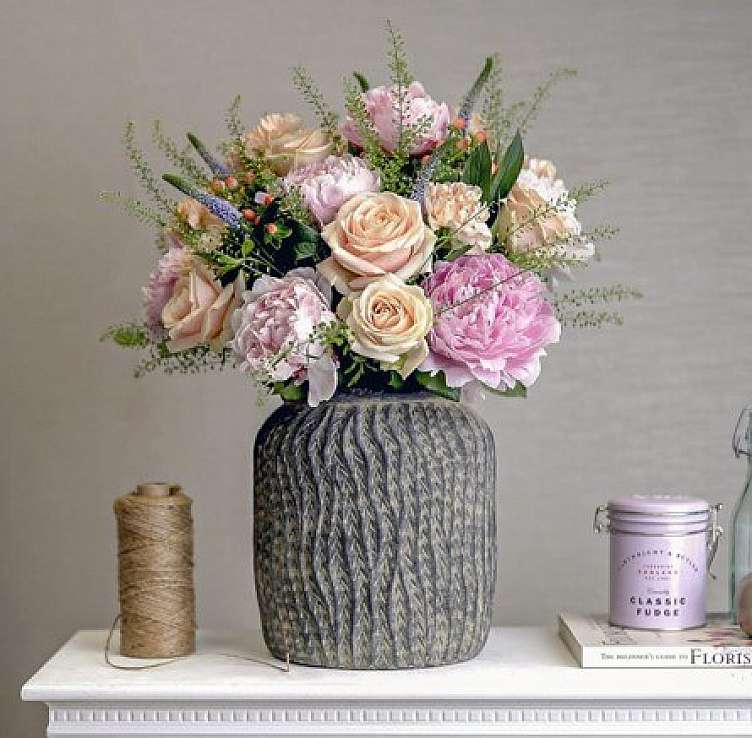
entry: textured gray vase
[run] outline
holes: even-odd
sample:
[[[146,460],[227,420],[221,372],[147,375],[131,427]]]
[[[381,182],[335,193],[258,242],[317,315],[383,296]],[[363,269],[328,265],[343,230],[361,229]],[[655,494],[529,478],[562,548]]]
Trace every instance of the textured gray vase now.
[[[254,460],[254,558],[256,587],[265,641],[273,656],[302,664],[340,668],[385,669],[444,665],[470,659],[480,652],[489,632],[496,573],[495,481],[496,471],[494,441],[488,425],[468,407],[428,393],[405,394],[351,393],[340,395],[312,410],[304,404],[285,404],[272,414],[256,436]]]

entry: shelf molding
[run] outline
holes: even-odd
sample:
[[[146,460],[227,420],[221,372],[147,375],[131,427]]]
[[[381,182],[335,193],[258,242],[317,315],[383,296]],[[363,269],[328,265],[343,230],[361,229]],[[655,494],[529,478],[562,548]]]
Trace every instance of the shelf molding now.
[[[117,703],[95,705],[91,703],[49,704],[49,737],[136,735],[143,736],[197,736],[386,735],[393,736],[448,735],[477,736],[504,735],[752,735],[752,704],[745,702],[699,705],[685,701],[638,705],[627,703],[596,704],[585,701],[557,703],[540,700],[508,704],[488,702],[451,704],[407,701],[401,704],[375,704],[365,701],[345,703],[333,702],[259,705],[218,703]]]

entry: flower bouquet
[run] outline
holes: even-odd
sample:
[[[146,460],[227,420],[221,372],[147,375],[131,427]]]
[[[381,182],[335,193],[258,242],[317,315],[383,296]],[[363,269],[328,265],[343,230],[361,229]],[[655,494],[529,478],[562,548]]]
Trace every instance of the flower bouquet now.
[[[584,230],[578,217],[577,206],[604,187],[603,181],[567,189],[550,161],[524,155],[522,138],[554,83],[572,73],[561,69],[538,88],[530,101],[505,105],[496,57],[488,58],[474,83],[456,106],[435,100],[409,73],[402,38],[388,23],[389,84],[373,86],[357,71],[344,85],[344,120],[329,106],[305,69],[293,69],[293,82],[316,113],[318,125],[310,126],[296,113],[270,113],[249,130],[240,123],[238,98],[226,114],[230,137],[214,153],[194,134],[188,134],[188,149],[177,145],[156,121],[153,140],[178,172],[162,177],[182,198],[175,202],[157,179],[136,141],[133,123],[127,125],[125,140],[128,157],[155,204],[102,192],[102,199],[120,201],[132,214],[158,227],[159,260],[144,290],[145,320],[113,327],[105,334],[120,345],[147,350],[137,375],[159,368],[172,372],[236,366],[262,388],[290,401],[306,399],[311,407],[331,398],[340,387],[406,392],[425,389],[456,400],[460,393],[486,389],[504,395],[523,395],[536,380],[547,345],[559,341],[562,325],[587,326],[620,321],[619,314],[587,306],[637,295],[621,285],[560,293],[554,289],[596,257],[596,240],[616,233],[608,226]]]

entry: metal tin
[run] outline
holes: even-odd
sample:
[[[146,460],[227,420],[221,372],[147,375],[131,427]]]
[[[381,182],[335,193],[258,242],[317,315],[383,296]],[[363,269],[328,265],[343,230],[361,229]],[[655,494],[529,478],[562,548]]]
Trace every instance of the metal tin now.
[[[681,630],[703,626],[706,621],[706,576],[715,555],[722,530],[717,522],[717,514],[721,507],[693,497],[662,495],[633,495],[614,499],[596,509],[593,523],[594,532],[610,532],[610,595],[609,620],[613,625],[650,630]]]

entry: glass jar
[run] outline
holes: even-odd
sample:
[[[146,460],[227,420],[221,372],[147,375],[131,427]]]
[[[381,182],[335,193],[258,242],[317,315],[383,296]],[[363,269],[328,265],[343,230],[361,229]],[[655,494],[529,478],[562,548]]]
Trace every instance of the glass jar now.
[[[733,622],[741,623],[743,614],[746,625],[752,617],[752,405],[744,408],[739,417],[733,437],[732,446],[737,458],[744,454],[747,458],[747,473],[744,489],[735,507],[732,521],[730,551],[730,603]]]

